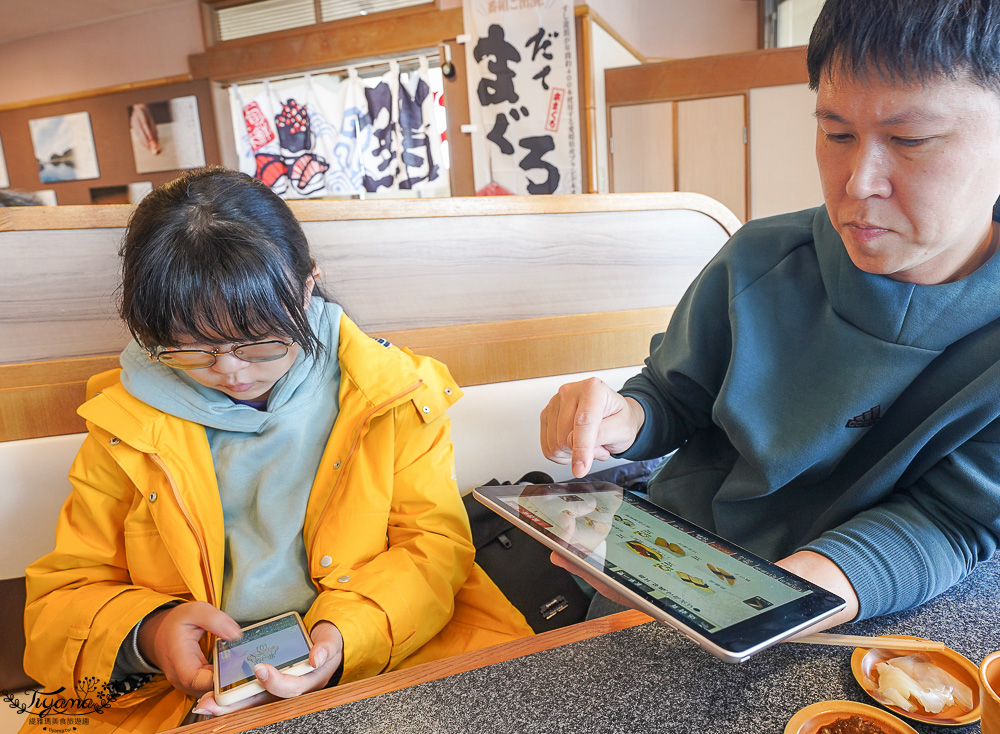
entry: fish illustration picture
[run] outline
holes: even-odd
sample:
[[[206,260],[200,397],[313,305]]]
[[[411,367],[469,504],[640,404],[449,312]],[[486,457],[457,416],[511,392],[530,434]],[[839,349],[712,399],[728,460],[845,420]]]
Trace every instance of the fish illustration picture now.
[[[290,169],[289,178],[300,194],[312,193],[325,187],[325,179],[323,175],[329,168],[329,164],[321,157],[311,153],[304,153],[295,159]]]
[[[285,103],[275,119],[275,124],[278,134],[279,142],[282,148],[291,152],[296,153],[308,150],[312,144],[312,138],[311,123],[306,105],[300,105],[295,99],[289,98]]]
[[[288,183],[288,170],[284,159],[279,155],[268,153],[257,153],[255,157],[256,163],[256,172],[255,177],[269,187],[276,193],[280,195],[286,190]]]

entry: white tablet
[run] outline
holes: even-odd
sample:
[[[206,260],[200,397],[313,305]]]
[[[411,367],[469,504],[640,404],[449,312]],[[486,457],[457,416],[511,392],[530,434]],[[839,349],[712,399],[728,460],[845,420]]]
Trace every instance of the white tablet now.
[[[601,573],[603,580],[633,602],[635,607],[686,635],[715,656],[727,662],[742,662],[752,655],[841,610],[845,600],[611,483],[573,483],[561,484],[480,486],[474,490],[475,498],[584,570]]]

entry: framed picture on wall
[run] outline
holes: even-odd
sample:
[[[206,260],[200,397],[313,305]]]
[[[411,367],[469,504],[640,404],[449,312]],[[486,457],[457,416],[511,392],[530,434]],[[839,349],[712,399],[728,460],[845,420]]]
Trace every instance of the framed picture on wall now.
[[[97,178],[100,176],[89,112],[80,112],[66,115],[28,120],[35,157],[39,167],[40,182],[46,183]]]
[[[137,173],[145,173],[203,167],[206,163],[196,96],[185,96],[163,101],[131,105],[128,109],[131,142]]]
[[[10,186],[10,183],[4,156],[2,142],[2,138],[0,138],[0,188],[6,188]]]

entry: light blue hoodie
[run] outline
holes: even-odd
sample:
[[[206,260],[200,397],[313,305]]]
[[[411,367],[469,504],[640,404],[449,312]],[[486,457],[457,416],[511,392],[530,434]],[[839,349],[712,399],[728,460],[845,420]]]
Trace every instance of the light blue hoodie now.
[[[130,394],[161,411],[205,426],[211,450],[224,514],[226,547],[221,609],[243,625],[292,610],[305,614],[317,594],[309,578],[302,530],[306,507],[321,456],[338,413],[340,370],[337,356],[342,308],[314,297],[307,313],[312,328],[326,349],[314,358],[300,351],[289,372],[275,384],[264,411],[236,403],[219,391],[200,385],[183,372],[149,360],[144,350],[134,341],[123,351],[121,382]]]

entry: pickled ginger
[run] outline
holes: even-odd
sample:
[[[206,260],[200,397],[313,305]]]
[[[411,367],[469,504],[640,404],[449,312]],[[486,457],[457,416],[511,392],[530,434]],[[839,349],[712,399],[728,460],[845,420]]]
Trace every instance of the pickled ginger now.
[[[919,705],[926,713],[937,714],[949,706],[958,705],[965,712],[971,711],[974,705],[972,689],[934,663],[923,653],[893,658],[876,664],[875,668],[878,673],[877,697],[884,703],[896,706],[907,712],[914,712]]]

